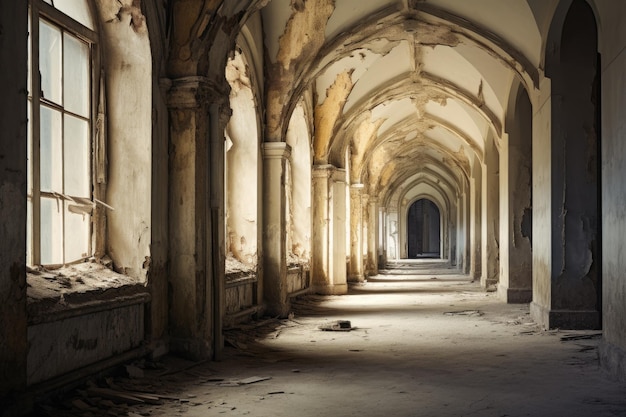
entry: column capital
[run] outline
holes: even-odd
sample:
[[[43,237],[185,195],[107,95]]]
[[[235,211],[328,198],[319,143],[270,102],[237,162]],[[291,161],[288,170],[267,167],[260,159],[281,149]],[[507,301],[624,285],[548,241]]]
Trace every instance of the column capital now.
[[[321,165],[314,165],[312,171],[312,178],[323,178],[332,179],[335,183],[346,182],[346,170],[342,168],[339,168],[331,164],[325,164]]]
[[[263,158],[266,159],[286,159],[290,157],[291,153],[291,146],[284,142],[265,142],[262,144]]]
[[[228,99],[228,92],[222,88],[214,81],[204,76],[188,76],[171,80],[167,79],[160,80],[161,87],[167,89],[168,95],[167,103],[169,108],[188,109],[198,108],[212,104],[219,103]]]

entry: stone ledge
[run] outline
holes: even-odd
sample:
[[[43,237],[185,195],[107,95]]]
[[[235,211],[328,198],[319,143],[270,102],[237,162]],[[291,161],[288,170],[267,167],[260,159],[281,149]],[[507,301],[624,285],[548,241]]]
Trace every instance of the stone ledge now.
[[[31,271],[27,272],[27,309],[29,325],[55,321],[72,317],[127,305],[150,302],[150,294],[145,285],[136,279],[115,272],[98,263],[92,262],[86,262],[53,270]]]

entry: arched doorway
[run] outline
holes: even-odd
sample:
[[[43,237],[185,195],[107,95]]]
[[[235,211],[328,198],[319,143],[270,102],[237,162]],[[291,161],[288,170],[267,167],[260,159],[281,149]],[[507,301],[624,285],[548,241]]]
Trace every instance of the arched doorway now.
[[[424,198],[416,201],[410,206],[407,216],[407,232],[408,258],[412,259],[421,258],[440,258],[441,254],[441,239],[440,226],[441,218],[439,208],[430,200]]]

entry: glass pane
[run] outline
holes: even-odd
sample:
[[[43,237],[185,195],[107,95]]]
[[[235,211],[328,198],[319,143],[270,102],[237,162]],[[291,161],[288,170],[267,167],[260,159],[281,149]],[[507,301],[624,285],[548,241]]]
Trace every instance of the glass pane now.
[[[64,170],[65,182],[64,193],[72,196],[90,198],[91,194],[90,167],[90,146],[89,125],[87,121],[66,114],[64,117]]]
[[[70,202],[66,202],[65,215],[65,262],[71,262],[88,257],[89,255],[89,237],[91,216],[88,214],[79,214],[69,211],[68,206],[75,203]]]
[[[40,106],[40,178],[42,191],[51,191],[62,192],[62,146],[61,113],[45,106]]]
[[[90,29],[94,31],[94,26],[93,21],[89,7],[86,0],[54,0],[54,6],[59,10],[66,14]]]
[[[40,21],[39,58],[40,62],[41,84],[42,97],[58,104],[62,103],[61,91],[62,81],[62,68],[61,53],[62,49],[61,42],[61,31],[57,28],[43,21]]]
[[[62,216],[63,204],[61,200],[41,197],[41,219],[40,234],[41,264],[59,264],[63,263],[63,225]]]
[[[64,33],[64,53],[63,57],[64,69],[64,106],[66,110],[80,115],[85,117],[89,116],[90,80],[89,73],[89,46],[70,34]]]
[[[29,198],[27,202],[27,225],[26,223],[27,228],[26,239],[27,237],[26,246],[26,265],[33,265],[32,252],[32,231],[33,227],[32,212],[32,200]]]

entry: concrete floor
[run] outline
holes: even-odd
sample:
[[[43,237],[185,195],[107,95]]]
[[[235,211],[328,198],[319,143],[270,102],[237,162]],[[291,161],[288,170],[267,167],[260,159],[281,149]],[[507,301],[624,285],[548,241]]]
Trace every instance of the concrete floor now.
[[[66,410],[61,403],[46,407],[47,415],[83,415],[174,416],[361,416],[626,416],[626,385],[611,380],[599,369],[597,358],[598,332],[542,331],[530,320],[527,305],[507,305],[500,302],[494,293],[486,293],[466,276],[440,269],[436,261],[413,261],[412,265],[400,264],[389,270],[394,275],[380,275],[361,285],[353,286],[348,296],[308,296],[294,302],[294,317],[289,320],[270,320],[255,326],[244,326],[226,333],[227,341],[236,347],[226,347],[223,361],[194,364],[174,358],[164,358],[162,369],[146,370],[143,377],[131,379],[119,377],[108,380],[109,384],[119,389],[148,391],[161,398],[158,405],[114,406],[106,401],[75,414],[68,405],[79,399],[88,405],[94,404],[93,396],[79,391],[65,401]],[[355,329],[345,332],[321,331],[318,326],[339,319],[349,320]],[[270,377],[265,380],[246,384],[251,377]]]

